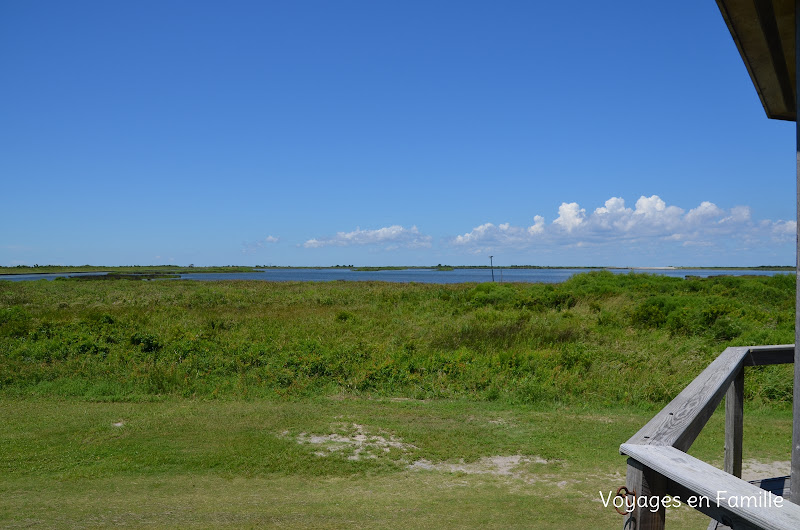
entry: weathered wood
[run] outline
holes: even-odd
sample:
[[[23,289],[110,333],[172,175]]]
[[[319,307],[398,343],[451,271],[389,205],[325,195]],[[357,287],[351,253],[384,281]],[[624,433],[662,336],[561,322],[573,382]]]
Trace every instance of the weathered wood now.
[[[683,451],[687,451],[722,399],[735,375],[739,372],[749,351],[748,347],[729,347],[721,354],[675,398],[629,440],[627,444],[641,444],[673,446]]]
[[[679,496],[682,502],[689,503],[689,494],[709,500],[693,507],[733,528],[753,528],[773,530],[797,530],[800,526],[800,506],[784,500],[779,506],[776,496],[693,457],[673,447],[651,445],[623,444],[620,451],[646,467],[667,478],[666,494]]]
[[[770,478],[752,481],[748,481],[752,484],[762,489],[773,493],[773,494],[788,498],[789,494],[789,476],[784,477]],[[707,529],[708,530],[733,530],[731,527],[723,523],[712,519]]]
[[[789,364],[794,363],[794,344],[788,345],[760,346],[752,346],[749,348],[750,352],[745,359],[745,366],[753,366],[779,364]]]
[[[724,470],[736,477],[741,478],[742,466],[743,422],[744,372],[744,368],[741,368],[728,389],[725,400],[725,437]]]
[[[627,491],[635,492],[636,497],[643,496],[647,498],[663,498],[666,494],[666,480],[664,476],[655,472],[633,459],[628,459],[626,482]],[[662,505],[654,512],[647,506],[637,506],[624,518],[623,530],[664,530],[666,508]]]
[[[793,403],[793,427],[791,457],[791,479],[795,487],[791,494],[790,499],[796,504],[800,504],[800,462],[800,348],[796,348],[794,354]],[[800,76],[800,20],[800,0],[795,0],[795,103],[800,102],[800,85],[797,81]],[[800,346],[800,223],[797,223],[796,264],[796,291],[795,344]],[[796,185],[797,211],[800,214],[800,120],[795,115],[796,127]]]

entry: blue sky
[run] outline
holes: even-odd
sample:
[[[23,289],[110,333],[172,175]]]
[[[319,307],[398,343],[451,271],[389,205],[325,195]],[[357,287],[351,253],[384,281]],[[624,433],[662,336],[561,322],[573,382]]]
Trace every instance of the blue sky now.
[[[0,3],[0,265],[34,264],[357,265],[485,264],[493,254],[495,264],[646,266],[794,264],[795,234],[794,123],[768,120],[714,1],[641,2],[425,1],[204,1],[60,2],[9,0]]]

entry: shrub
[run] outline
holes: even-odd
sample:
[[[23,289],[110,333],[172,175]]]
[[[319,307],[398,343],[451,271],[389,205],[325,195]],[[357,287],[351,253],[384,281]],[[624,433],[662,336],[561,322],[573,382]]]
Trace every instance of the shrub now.
[[[130,341],[132,345],[140,346],[142,352],[148,353],[158,351],[161,347],[161,343],[156,335],[142,332],[136,332],[131,337]]]
[[[674,306],[674,302],[662,297],[653,297],[639,304],[634,310],[631,318],[634,325],[648,327],[659,327],[666,323],[668,315]]]

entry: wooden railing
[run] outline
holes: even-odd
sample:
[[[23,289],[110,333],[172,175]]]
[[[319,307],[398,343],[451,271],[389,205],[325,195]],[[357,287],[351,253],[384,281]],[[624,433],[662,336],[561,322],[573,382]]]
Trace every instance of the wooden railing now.
[[[628,456],[626,487],[631,494],[626,498],[630,504],[624,525],[625,530],[664,529],[666,505],[675,506],[675,502],[656,502],[674,497],[732,528],[800,530],[800,506],[785,500],[779,504],[778,498],[755,485],[741,480],[742,459],[744,367],[794,362],[794,345],[729,347],[719,356],[674,399],[621,447],[620,452]],[[686,453],[721,401],[726,395],[725,444],[724,470],[720,470],[691,456]]]

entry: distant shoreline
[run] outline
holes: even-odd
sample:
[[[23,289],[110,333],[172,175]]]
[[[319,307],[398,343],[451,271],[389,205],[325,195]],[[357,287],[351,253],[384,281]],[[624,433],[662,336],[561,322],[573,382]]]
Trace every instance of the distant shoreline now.
[[[174,274],[254,272],[267,269],[284,269],[351,270],[355,272],[391,270],[435,270],[446,272],[455,270],[526,269],[559,270],[575,269],[596,270],[634,270],[639,271],[680,270],[742,270],[765,271],[796,271],[794,266],[758,266],[752,267],[730,266],[639,266],[622,267],[616,266],[563,266],[513,265],[502,266],[452,265],[439,264],[426,266],[355,266],[351,265],[319,266],[212,266],[205,267],[160,265],[136,266],[66,266],[56,265],[0,267],[0,275],[76,273],[98,272],[140,274]]]

